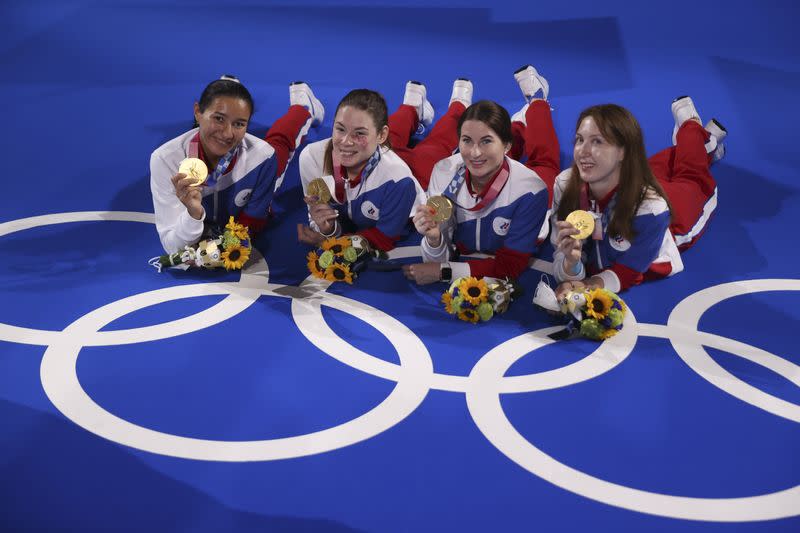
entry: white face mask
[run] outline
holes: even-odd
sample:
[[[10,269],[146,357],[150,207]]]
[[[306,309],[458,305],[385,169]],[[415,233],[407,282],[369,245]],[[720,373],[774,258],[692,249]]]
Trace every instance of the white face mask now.
[[[569,292],[562,301],[558,300],[553,289],[549,285],[547,276],[544,274],[535,291],[533,299],[533,303],[549,311],[564,313],[565,315],[570,314],[577,320],[581,320],[582,314],[581,310],[586,303],[586,298],[583,292]]]
[[[562,311],[554,291],[549,285],[547,281],[547,276],[543,275],[541,280],[537,286],[533,298],[533,303],[549,311],[560,312]]]

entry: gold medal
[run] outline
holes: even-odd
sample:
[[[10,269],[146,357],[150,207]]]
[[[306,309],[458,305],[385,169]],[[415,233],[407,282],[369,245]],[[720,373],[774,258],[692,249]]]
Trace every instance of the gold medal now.
[[[201,159],[195,158],[188,158],[181,161],[178,172],[184,174],[193,181],[192,185],[197,186],[201,185],[205,182],[208,175],[208,170],[206,164]]]
[[[453,206],[452,202],[449,198],[442,196],[433,196],[427,200],[426,205],[433,209],[433,220],[438,223],[446,221],[452,216],[453,210]]]
[[[594,231],[595,221],[593,216],[589,212],[582,210],[577,210],[572,212],[566,217],[566,221],[573,225],[580,233],[571,235],[574,239],[578,240],[587,238]]]
[[[308,185],[307,190],[307,196],[316,197],[317,199],[316,204],[328,203],[331,199],[331,193],[325,181],[321,178],[313,179]]]

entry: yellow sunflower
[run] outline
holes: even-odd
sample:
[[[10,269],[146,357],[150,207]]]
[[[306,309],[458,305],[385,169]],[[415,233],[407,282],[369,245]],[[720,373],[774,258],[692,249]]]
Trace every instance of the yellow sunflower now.
[[[611,297],[604,289],[595,289],[586,293],[586,307],[588,315],[597,319],[601,320],[605,318],[610,310],[613,302]]]
[[[233,216],[229,216],[229,221],[226,225],[225,228],[231,232],[235,236],[240,239],[249,239],[249,235],[248,228],[242,224],[236,223]]]
[[[324,271],[320,270],[318,263],[318,256],[315,251],[311,251],[307,256],[307,264],[309,272],[316,277],[324,279],[325,275]]]
[[[446,292],[442,294],[441,302],[445,304],[445,310],[450,314],[454,314],[454,310],[452,304],[452,296],[450,292]]]
[[[332,282],[340,281],[344,281],[351,285],[353,281],[352,273],[347,265],[336,263],[332,263],[325,271],[325,279]]]
[[[226,270],[237,270],[242,268],[249,258],[250,254],[250,249],[239,245],[235,245],[227,248],[221,255]]]
[[[351,241],[349,237],[341,237],[337,238],[331,238],[324,240],[321,246],[324,251],[330,250],[337,256],[342,256],[345,249],[351,246]]]
[[[485,301],[488,295],[488,288],[484,280],[473,277],[467,277],[459,284],[459,294],[463,296],[465,301],[475,306],[479,305],[483,301]]]
[[[460,319],[474,324],[479,320],[479,316],[476,310],[470,308],[466,308],[461,310],[458,314],[458,318]]]

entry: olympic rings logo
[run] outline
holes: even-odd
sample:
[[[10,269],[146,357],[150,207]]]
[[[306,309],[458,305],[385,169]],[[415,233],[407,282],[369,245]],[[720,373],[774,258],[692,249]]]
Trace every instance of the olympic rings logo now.
[[[434,372],[432,358],[422,341],[404,324],[372,306],[326,292],[329,283],[309,277],[298,286],[270,284],[267,262],[254,250],[255,263],[242,272],[239,282],[197,284],[165,288],[134,295],[95,309],[58,332],[0,324],[0,341],[46,346],[39,371],[43,387],[52,404],[74,423],[103,438],[148,452],[189,459],[238,462],[278,460],[326,452],[367,440],[396,425],[416,410],[431,389],[465,394],[467,407],[477,427],[497,449],[523,468],[557,486],[596,501],[634,511],[681,519],[735,522],[777,519],[800,515],[800,485],[767,494],[734,498],[701,498],[670,495],[636,489],[593,477],[557,461],[526,440],[513,426],[503,411],[500,396],[554,389],[590,380],[613,369],[630,355],[639,335],[668,339],[678,355],[702,378],[734,397],[789,421],[800,422],[800,406],[773,396],[738,379],[714,361],[702,346],[712,347],[757,363],[800,386],[800,366],[773,354],[738,341],[697,330],[701,316],[715,304],[735,296],[768,291],[800,291],[800,280],[770,279],[721,284],[703,290],[684,299],[673,310],[666,325],[638,323],[630,311],[623,330],[581,360],[558,369],[521,376],[504,376],[518,359],[552,342],[546,335],[555,328],[545,328],[509,339],[483,355],[467,377]],[[291,313],[300,333],[328,355],[358,370],[397,383],[390,395],[370,411],[338,426],[300,436],[256,441],[227,441],[190,438],[147,429],[115,416],[93,401],[81,386],[75,366],[82,347],[132,344],[187,334],[227,320],[248,308],[261,296],[291,299]],[[322,317],[322,306],[328,306],[368,322],[391,342],[400,358],[399,366],[361,351],[336,334]],[[222,301],[192,316],[151,326],[123,330],[101,331],[104,326],[134,311],[168,301],[203,295],[227,295]],[[77,212],[32,217],[0,224],[0,236],[44,225],[92,221],[126,221],[154,223],[153,214],[129,212]]]

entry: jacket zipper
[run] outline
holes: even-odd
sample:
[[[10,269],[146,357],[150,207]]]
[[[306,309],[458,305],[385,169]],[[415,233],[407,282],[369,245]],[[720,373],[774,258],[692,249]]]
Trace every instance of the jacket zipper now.
[[[352,211],[352,206],[350,198],[350,184],[348,180],[345,180],[344,185],[345,183],[345,197],[347,204],[347,209],[348,217],[351,221],[353,220]]]
[[[598,270],[601,271],[604,269],[602,259],[600,253],[600,240],[594,240],[596,249],[596,254],[598,266]],[[597,208],[596,201],[591,199],[591,203],[592,211],[596,214],[600,214],[600,218],[596,219],[596,223],[600,223],[602,228],[602,214],[598,213]]]

